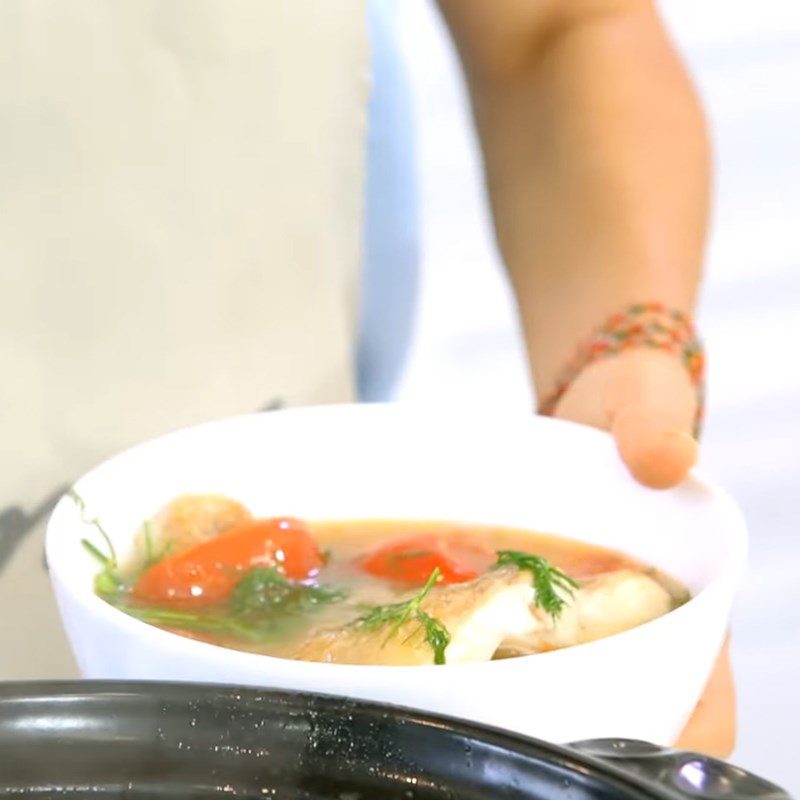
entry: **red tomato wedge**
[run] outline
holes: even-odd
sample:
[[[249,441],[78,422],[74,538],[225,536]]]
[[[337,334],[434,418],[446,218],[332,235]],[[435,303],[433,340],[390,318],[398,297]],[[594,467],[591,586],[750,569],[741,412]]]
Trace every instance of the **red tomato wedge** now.
[[[151,604],[166,604],[183,607],[198,607],[216,604],[228,598],[245,570],[255,566],[275,567],[289,578],[299,580],[307,578],[323,565],[323,557],[304,523],[291,517],[244,522],[213,538],[158,562],[141,574],[132,591],[135,601]]]
[[[437,567],[440,571],[439,583],[447,584],[471,581],[488,569],[493,562],[493,554],[488,550],[477,545],[460,542],[451,537],[424,535],[390,542],[367,555],[360,562],[360,568],[373,576],[402,583],[423,585]]]

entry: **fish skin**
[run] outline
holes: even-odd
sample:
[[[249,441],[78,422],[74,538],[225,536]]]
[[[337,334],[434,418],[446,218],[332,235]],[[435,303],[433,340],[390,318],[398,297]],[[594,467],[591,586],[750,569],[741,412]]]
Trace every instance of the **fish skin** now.
[[[421,603],[420,609],[434,617],[447,628],[452,639],[445,652],[445,663],[464,663],[490,660],[503,638],[531,631],[538,624],[530,609],[534,594],[529,575],[520,573],[515,567],[491,572],[470,582],[434,587]],[[302,643],[290,657],[298,660],[346,664],[407,666],[434,664],[434,652],[426,641],[419,621],[409,619],[393,634],[390,624],[373,631],[354,623],[318,633]]]

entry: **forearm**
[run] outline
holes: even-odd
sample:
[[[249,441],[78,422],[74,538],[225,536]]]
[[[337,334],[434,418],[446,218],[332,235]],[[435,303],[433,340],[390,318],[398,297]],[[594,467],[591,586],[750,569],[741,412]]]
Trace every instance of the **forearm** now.
[[[483,150],[499,245],[515,288],[538,394],[550,392],[561,368],[579,342],[604,318],[632,302],[655,299],[688,311],[693,308],[699,278],[707,223],[709,156],[702,115],[696,97],[652,7],[644,2],[557,2],[530,21],[528,53],[514,41],[502,48],[503,29],[493,31],[493,48],[483,49],[463,29],[461,0],[441,1],[456,32],[467,73]],[[518,55],[494,69],[492,61],[515,48]],[[498,0],[494,10],[501,15],[503,3],[519,7],[517,0]],[[519,26],[512,26],[508,35],[518,37]]]

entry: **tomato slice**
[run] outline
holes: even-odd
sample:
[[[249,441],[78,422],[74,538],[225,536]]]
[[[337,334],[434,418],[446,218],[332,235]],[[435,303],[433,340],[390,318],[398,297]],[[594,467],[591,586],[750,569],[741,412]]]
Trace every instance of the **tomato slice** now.
[[[472,580],[488,569],[493,560],[492,552],[477,545],[458,541],[452,537],[427,535],[392,541],[359,560],[361,569],[376,577],[409,584],[423,585],[437,567],[440,572],[439,584],[449,584]]]
[[[242,523],[213,538],[158,562],[141,574],[132,591],[134,599],[142,603],[192,607],[208,606],[221,602],[229,596],[245,571],[254,566],[268,566],[276,568],[291,579],[302,580],[315,573],[323,564],[322,556],[306,525],[301,521],[289,518],[277,518]]]

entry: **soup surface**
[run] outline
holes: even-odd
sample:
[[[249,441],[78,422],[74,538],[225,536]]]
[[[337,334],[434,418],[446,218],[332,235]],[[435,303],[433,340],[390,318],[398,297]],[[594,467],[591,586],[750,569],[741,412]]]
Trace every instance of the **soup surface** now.
[[[138,530],[134,558],[121,565],[99,522],[95,521],[99,538],[83,544],[103,565],[94,585],[98,594],[121,611],[176,634],[228,648],[301,660],[357,664],[416,665],[472,662],[531,654],[574,645],[623,631],[667,613],[688,598],[687,590],[672,578],[621,553],[556,536],[492,526],[435,521],[303,521],[291,518],[255,519],[241,503],[223,496],[179,496]]]

